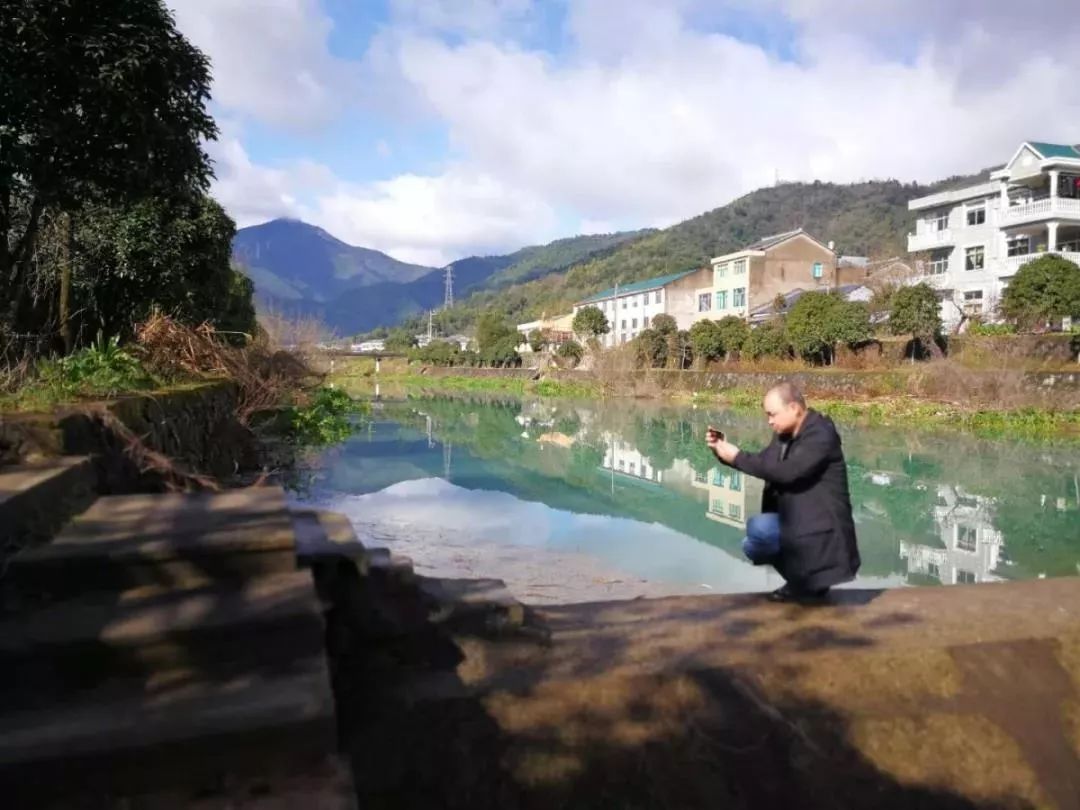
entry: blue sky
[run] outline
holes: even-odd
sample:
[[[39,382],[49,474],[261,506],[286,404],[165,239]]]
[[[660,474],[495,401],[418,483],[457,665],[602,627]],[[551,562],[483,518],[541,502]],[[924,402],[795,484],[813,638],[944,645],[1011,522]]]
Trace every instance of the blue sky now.
[[[1074,0],[758,0],[169,0],[182,31],[211,57],[215,75],[213,107],[222,137],[210,146],[218,176],[214,191],[242,226],[283,215],[303,218],[354,244],[374,247],[406,260],[439,265],[467,255],[504,252],[580,232],[668,225],[718,206],[779,177],[791,180],[934,179],[1003,162],[1024,138],[1076,142],[1080,114],[1080,50],[1073,47],[1080,24]]]

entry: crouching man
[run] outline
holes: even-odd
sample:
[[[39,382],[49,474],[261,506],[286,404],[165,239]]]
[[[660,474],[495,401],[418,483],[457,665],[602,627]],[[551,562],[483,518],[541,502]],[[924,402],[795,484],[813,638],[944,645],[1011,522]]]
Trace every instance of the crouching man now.
[[[765,482],[761,514],[750,519],[742,549],[755,564],[772,564],[785,580],[785,585],[769,596],[776,601],[822,598],[832,586],[853,579],[860,565],[845,462],[839,435],[831,419],[807,407],[803,395],[793,384],[784,381],[770,389],[764,399],[764,410],[774,435],[769,445],[759,453],[749,453],[728,442],[721,432],[710,426],[706,443],[720,462]]]

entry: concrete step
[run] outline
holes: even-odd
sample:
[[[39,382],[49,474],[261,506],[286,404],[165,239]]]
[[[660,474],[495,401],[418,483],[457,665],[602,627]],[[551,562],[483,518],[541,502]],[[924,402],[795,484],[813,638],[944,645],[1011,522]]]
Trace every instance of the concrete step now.
[[[295,534],[297,555],[301,565],[312,565],[318,562],[333,559],[352,560],[362,572],[366,571],[368,553],[358,539],[352,526],[347,517],[341,514],[323,510],[294,509],[290,512]]]
[[[148,588],[115,596],[91,595],[12,615],[0,621],[0,710],[60,702],[116,679],[145,683],[158,673],[180,670],[190,679],[221,680],[255,668],[271,670],[287,667],[294,659],[315,656],[323,650],[325,633],[321,606],[310,573],[302,571],[259,578],[240,588],[204,587],[187,590]]]
[[[148,585],[184,587],[210,583],[235,583],[270,574],[296,570],[294,532],[281,487],[254,487],[215,493],[124,495],[99,498],[87,511],[70,522],[50,543],[22,552],[11,559],[9,576],[23,597],[44,594],[55,598],[97,591],[121,591]]]
[[[81,456],[72,456],[0,468],[0,554],[6,548],[30,545],[44,541],[54,534],[69,518],[90,506],[95,497],[96,475],[90,458]]]
[[[186,681],[180,676],[119,693],[110,687],[88,692],[76,702],[10,712],[0,717],[0,789],[11,807],[24,807],[55,790],[78,795],[93,790],[124,796],[144,789],[163,790],[220,775],[285,773],[335,754],[337,744],[335,714],[326,659],[320,655],[299,661],[286,670],[251,673],[221,681]]]

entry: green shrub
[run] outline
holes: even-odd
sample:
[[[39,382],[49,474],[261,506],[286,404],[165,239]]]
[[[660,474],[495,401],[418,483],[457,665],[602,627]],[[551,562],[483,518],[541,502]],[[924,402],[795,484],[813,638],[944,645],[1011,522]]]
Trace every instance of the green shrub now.
[[[354,432],[357,426],[351,415],[366,413],[366,407],[364,403],[354,400],[343,390],[323,387],[316,390],[311,397],[311,401],[304,407],[292,407],[288,412],[289,433],[291,438],[299,444],[306,446],[323,446],[337,443],[345,440]]]
[[[157,382],[143,367],[139,360],[132,354],[120,347],[117,336],[107,340],[99,333],[96,343],[59,360],[44,362],[40,369],[40,384],[54,389],[58,395],[93,396],[112,396],[122,392],[144,389],[155,386]]]
[[[972,336],[994,336],[1011,335],[1016,334],[1016,327],[1012,324],[1001,324],[973,323],[968,330],[968,334]]]

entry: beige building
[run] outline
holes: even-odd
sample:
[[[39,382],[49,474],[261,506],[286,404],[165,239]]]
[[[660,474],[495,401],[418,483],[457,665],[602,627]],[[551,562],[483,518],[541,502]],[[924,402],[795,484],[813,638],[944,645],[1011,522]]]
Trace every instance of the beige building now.
[[[543,317],[538,320],[517,325],[516,328],[521,336],[521,341],[518,347],[518,353],[528,353],[532,351],[527,338],[532,332],[538,330],[545,333],[551,345],[559,345],[574,339],[572,323],[575,314],[571,312],[564,315],[552,318]]]
[[[840,264],[834,250],[800,229],[764,238],[739,251],[712,259],[711,264],[712,273],[707,285],[695,290],[696,310],[694,320],[709,318],[716,320],[731,315],[747,318],[752,311],[774,300],[777,295],[795,291],[829,290],[844,285],[861,283],[867,276],[866,267],[860,264]]]

